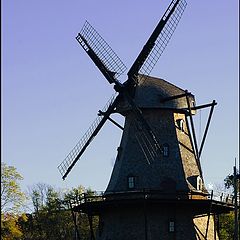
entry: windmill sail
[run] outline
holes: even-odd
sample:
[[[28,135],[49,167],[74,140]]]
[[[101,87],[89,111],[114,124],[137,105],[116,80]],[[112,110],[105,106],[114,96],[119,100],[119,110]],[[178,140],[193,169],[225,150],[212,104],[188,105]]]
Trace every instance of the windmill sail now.
[[[103,115],[99,115],[91,125],[87,131],[84,135],[67,156],[64,160],[58,167],[59,172],[62,176],[63,180],[65,179],[71,170],[78,160],[82,155],[88,146],[100,130],[116,106],[118,101],[118,97],[114,94],[109,100],[103,109],[104,110],[101,111],[106,113]]]
[[[135,80],[137,74],[142,74],[141,78],[144,78],[144,75],[148,76],[157,62],[161,55],[165,49],[178,24],[185,9],[187,4],[185,0],[173,0],[166,11],[158,24],[150,37],[130,69],[128,73],[129,80]]]
[[[119,92],[119,96],[123,96],[132,108],[137,120],[141,122],[143,130],[142,132],[136,132],[136,138],[146,158],[149,163],[154,160],[157,154],[162,151],[155,134],[143,116],[141,111],[134,101],[132,92],[129,86],[135,86],[135,82],[137,79],[137,75],[142,74],[141,78],[149,75],[161,55],[168,43],[181,17],[186,6],[186,0],[173,0],[142,50],[130,69],[128,73],[128,80],[123,84],[119,82],[118,77],[127,69],[123,63],[113,50],[91,25],[86,21],[82,29],[76,38],[79,43],[96,65],[106,78],[110,84],[115,83],[115,90]],[[104,114],[98,116],[81,140],[76,145],[70,153],[58,167],[63,179],[65,179],[68,174],[96,135],[114,110],[119,100],[119,97],[113,97],[103,111]]]
[[[117,79],[121,74],[125,72],[126,68],[126,67],[119,57],[117,55],[107,43],[100,35],[90,24],[88,21],[86,21],[81,31],[76,38],[79,43],[87,53],[107,79],[110,83],[116,82],[112,79],[105,75],[113,75],[110,77],[113,77]]]

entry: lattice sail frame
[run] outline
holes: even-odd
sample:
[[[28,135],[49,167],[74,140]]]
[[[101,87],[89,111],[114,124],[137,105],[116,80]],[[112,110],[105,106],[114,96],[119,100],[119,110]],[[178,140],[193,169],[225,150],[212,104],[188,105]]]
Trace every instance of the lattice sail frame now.
[[[66,176],[65,176],[70,166],[71,166],[71,169],[74,166],[78,159],[77,157],[78,155],[82,150],[83,149],[90,138],[91,137],[93,138],[90,140],[92,141],[95,136],[92,137],[93,133],[96,129],[101,121],[103,119],[104,115],[99,115],[94,121],[83,136],[80,140],[71,151],[63,161],[58,165],[58,169],[62,177],[66,178]],[[113,103],[116,100],[117,94],[113,94],[109,100],[108,100],[107,104],[103,107],[102,112],[105,112]]]
[[[173,13],[167,21],[164,27],[156,40],[153,48],[142,66],[139,71],[140,77],[140,79],[142,82],[146,80],[146,76],[148,76],[151,72],[153,68],[162,54],[166,47],[178,24],[187,5],[187,2],[184,0],[180,0]],[[176,0],[171,3],[171,4],[168,9],[165,13],[162,19],[166,20],[168,16],[175,3],[176,4],[177,0]]]
[[[108,44],[100,35],[90,24],[87,20],[85,23],[82,29],[77,37],[77,39],[82,46],[81,39],[82,36],[87,42],[94,52],[99,58],[108,70],[115,73],[117,80],[119,76],[125,72],[127,68],[121,60]]]

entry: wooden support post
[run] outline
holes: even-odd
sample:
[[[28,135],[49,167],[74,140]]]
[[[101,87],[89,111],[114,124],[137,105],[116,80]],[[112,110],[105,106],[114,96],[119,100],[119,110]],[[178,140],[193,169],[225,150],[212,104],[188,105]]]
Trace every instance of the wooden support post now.
[[[206,229],[205,238],[207,239],[208,230],[209,226],[210,219],[210,215],[212,208],[212,203],[213,193],[213,189],[211,192],[210,206],[208,214],[207,224]]]
[[[219,237],[220,229],[220,216],[221,215],[217,214],[217,233]]]
[[[203,239],[207,240],[207,239],[197,226],[198,225],[194,224],[195,229],[197,230],[199,234],[203,237]]]
[[[213,215],[214,221],[214,240],[217,240],[217,230],[216,223],[217,225],[216,218],[216,214]]]
[[[124,128],[114,120],[112,118],[111,119],[109,115],[107,118],[107,119],[113,123],[115,125],[122,130],[124,130]],[[104,116],[105,114],[106,113],[100,110],[98,112],[99,117],[100,116]]]
[[[88,214],[89,225],[90,229],[90,238],[91,240],[95,240],[94,231],[93,230],[93,226],[92,215]]]
[[[197,106],[191,107],[192,110],[196,110],[204,108],[210,107],[214,104],[215,105],[217,105],[216,101],[214,99],[214,103],[211,103]]]
[[[198,240],[201,240],[201,238],[197,230],[196,229],[195,227],[195,232],[197,236]]]
[[[124,130],[124,128],[114,120],[113,119],[109,117],[108,120],[110,121],[115,125],[122,130]]]
[[[200,146],[199,155],[199,159],[201,156],[202,151],[205,141],[206,137],[209,127],[211,119],[213,112],[215,104],[216,106],[216,102],[217,101],[213,100],[209,114],[209,115],[206,127],[204,133],[202,141]]]
[[[202,171],[200,163],[198,148],[196,137],[194,126],[193,118],[192,115],[191,108],[188,96],[189,94],[187,90],[184,92],[186,93],[186,97],[188,108],[190,119],[191,126],[194,143],[194,145],[197,161],[198,166],[200,173],[202,180],[203,178]]]
[[[193,145],[193,153],[195,156],[197,158],[196,154],[194,150],[194,145],[191,133],[190,130],[191,132],[189,124],[187,117],[186,119],[186,125],[189,133],[188,137],[189,136],[191,144],[192,147]]]
[[[71,202],[69,199],[69,205],[70,207],[73,220],[75,229],[75,238],[73,239],[77,240],[80,240],[80,236],[77,225],[77,213],[74,213]]]

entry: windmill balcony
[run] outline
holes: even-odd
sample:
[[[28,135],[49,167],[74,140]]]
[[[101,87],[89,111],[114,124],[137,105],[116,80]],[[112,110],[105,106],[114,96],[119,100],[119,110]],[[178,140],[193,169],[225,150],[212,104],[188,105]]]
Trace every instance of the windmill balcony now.
[[[71,200],[74,212],[83,212],[92,215],[98,215],[105,209],[109,207],[116,206],[116,207],[124,205],[126,206],[137,205],[141,206],[145,204],[150,205],[154,205],[160,207],[168,206],[174,204],[180,207],[185,206],[191,207],[194,211],[196,215],[204,214],[206,208],[212,205],[212,212],[219,213],[226,213],[233,210],[234,207],[232,197],[222,194],[209,194],[201,192],[182,192],[168,193],[163,191],[142,189],[142,190],[127,192],[129,193],[121,192],[116,192],[108,193],[107,195],[103,192],[92,192],[84,193]]]

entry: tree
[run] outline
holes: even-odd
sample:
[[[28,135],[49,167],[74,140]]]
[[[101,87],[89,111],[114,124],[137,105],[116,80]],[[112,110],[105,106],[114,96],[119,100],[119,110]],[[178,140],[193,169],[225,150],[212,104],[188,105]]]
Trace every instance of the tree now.
[[[25,194],[21,190],[19,183],[19,181],[23,180],[23,177],[17,172],[16,168],[12,166],[8,166],[6,163],[2,163],[1,168],[1,227],[2,231],[1,238],[2,240],[19,239],[23,234],[21,229],[17,222],[18,222],[18,216],[23,205],[26,199]],[[21,216],[23,221],[27,221],[24,214]]]
[[[219,226],[220,230],[219,235],[220,239],[227,240],[232,240],[234,236],[234,214],[235,213],[231,212],[226,214],[221,214],[219,217]]]
[[[29,186],[28,193],[30,200],[31,198],[32,204],[34,209],[33,209],[36,214],[38,214],[39,210],[41,210],[44,206],[46,204],[47,198],[47,192],[52,188],[50,185],[43,183],[38,183],[34,185],[30,187]]]
[[[224,180],[224,184],[227,189],[232,189],[230,190],[234,191],[234,176],[233,174],[229,174]],[[240,176],[240,173],[237,173],[236,176],[236,188],[239,193]]]
[[[80,234],[81,239],[90,239],[91,231],[89,223],[89,219],[90,220],[87,214],[81,212],[77,212],[72,216],[72,220],[73,222],[73,217],[75,217],[76,225],[77,223],[77,228]],[[83,195],[86,194],[90,198],[96,196],[97,193],[91,190],[90,188],[86,189],[82,186],[78,186],[80,187],[74,188],[67,193],[66,193],[64,197],[64,201],[67,202],[72,201],[83,198]],[[91,218],[93,231],[95,234],[96,232],[99,220],[97,216],[92,216],[92,220]]]
[[[80,233],[81,240],[86,240],[90,238],[89,220],[87,215],[83,213],[73,213],[71,210],[70,200],[75,200],[83,197],[83,193],[87,192],[87,194],[94,197],[96,193],[81,186],[66,191],[58,190],[47,184],[39,183],[29,188],[28,194],[30,197],[32,208],[31,213],[20,214],[21,207],[24,205],[26,198],[25,194],[21,190],[19,183],[23,178],[20,173],[18,173],[15,167],[2,163],[1,190],[1,197],[2,201],[1,210],[1,227],[2,231],[1,236],[1,240],[13,240],[17,239],[28,240],[43,240],[47,239],[56,240],[62,239],[67,240],[72,240],[77,233],[76,228]],[[98,218],[94,217],[92,220],[93,224],[93,231],[95,231],[98,223]],[[74,223],[74,219],[77,224],[77,229]]]
[[[232,212],[225,214],[221,214],[223,215],[219,216],[220,232],[220,239],[229,240],[235,239],[234,238],[234,213],[232,210]],[[226,189],[230,189],[233,195],[234,191],[234,176],[231,174],[229,174],[224,180],[224,185]],[[237,179],[236,184],[237,182],[237,188],[235,188],[239,191],[239,174],[236,175]],[[239,194],[239,192],[237,193]]]
[[[86,214],[80,213],[72,214],[70,206],[70,200],[74,200],[82,196],[83,193],[86,192],[85,188],[81,186],[63,192],[62,190],[57,190],[53,187],[47,184],[39,183],[29,188],[29,194],[32,201],[33,206],[34,210],[32,213],[27,215],[27,221],[18,221],[24,234],[23,235],[22,239],[27,240],[43,240],[48,239],[55,240],[61,239],[68,240],[72,240],[76,233],[73,217],[77,217],[77,226],[79,233],[80,231],[81,240],[85,240],[89,239],[90,233],[89,224],[89,220]],[[97,222],[98,219],[94,218],[93,221],[94,228],[96,228]],[[94,193],[89,189],[86,191],[90,194],[94,195]]]
[[[34,239],[38,240],[49,239],[72,239],[69,237],[65,234],[62,233],[62,229],[66,229],[67,225],[72,222],[70,213],[65,211],[61,211],[60,191],[55,190],[52,186],[43,183],[39,183],[29,188],[29,193],[32,203],[34,211],[28,216],[28,221],[22,223],[22,227],[24,234],[24,239],[29,239],[27,240]]]
[[[24,204],[26,197],[24,193],[21,190],[20,186],[19,181],[23,180],[23,178],[20,173],[17,172],[16,168],[12,166],[8,166],[7,164],[2,162],[1,169],[1,213],[7,212],[10,213],[17,214],[21,208]]]
[[[5,213],[6,214],[2,214],[1,229],[1,239],[4,240],[8,240],[21,239],[21,238],[23,235],[23,233],[19,223],[19,219],[21,219],[22,222],[26,222],[27,220],[27,218],[25,214],[22,214],[19,218],[19,216],[13,214]]]

